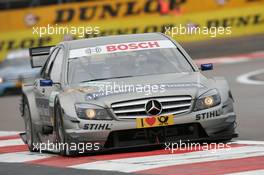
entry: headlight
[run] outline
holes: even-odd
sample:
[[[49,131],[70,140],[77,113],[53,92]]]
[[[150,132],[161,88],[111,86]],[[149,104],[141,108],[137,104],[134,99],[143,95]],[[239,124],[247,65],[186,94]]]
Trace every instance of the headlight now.
[[[4,82],[4,79],[0,77],[0,84]]]
[[[199,96],[195,103],[194,110],[195,111],[197,111],[210,108],[218,105],[221,103],[221,98],[217,90],[216,89],[212,89],[214,90],[211,90]]]
[[[75,106],[77,115],[79,118],[89,120],[112,120],[111,116],[108,113],[105,109],[101,107],[96,105],[86,104],[76,104]]]

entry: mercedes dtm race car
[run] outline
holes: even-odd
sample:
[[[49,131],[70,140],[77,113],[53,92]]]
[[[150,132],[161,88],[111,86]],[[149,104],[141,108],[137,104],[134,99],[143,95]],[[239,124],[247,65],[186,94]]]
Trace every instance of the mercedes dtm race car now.
[[[151,33],[147,34],[140,34],[100,37],[96,38],[62,42],[56,46],[34,48],[30,49],[32,67],[42,67],[40,78],[35,80],[34,84],[23,84],[23,95],[21,108],[22,116],[25,122],[25,133],[21,135],[31,151],[39,150],[45,144],[49,144],[48,149],[52,147],[50,143],[54,144],[57,151],[64,155],[70,155],[75,154],[77,150],[67,146],[62,148],[58,145],[70,145],[84,143],[90,143],[88,151],[161,144],[167,142],[188,141],[229,140],[238,135],[235,133],[236,115],[233,108],[233,99],[227,82],[224,78],[216,77],[209,79],[202,75],[200,71],[213,69],[213,64],[202,64],[199,69],[191,58],[177,42],[160,33]]]

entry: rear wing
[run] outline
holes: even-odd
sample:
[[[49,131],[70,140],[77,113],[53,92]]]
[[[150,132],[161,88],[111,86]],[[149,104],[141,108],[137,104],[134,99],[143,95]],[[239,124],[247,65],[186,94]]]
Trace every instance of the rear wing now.
[[[48,56],[54,47],[55,46],[45,46],[41,47],[29,48],[30,59],[31,67],[34,68],[42,67],[45,63],[48,57]]]

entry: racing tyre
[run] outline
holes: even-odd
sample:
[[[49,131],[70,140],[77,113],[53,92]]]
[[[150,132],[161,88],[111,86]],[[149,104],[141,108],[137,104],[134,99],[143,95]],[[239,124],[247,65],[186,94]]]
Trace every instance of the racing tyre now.
[[[57,147],[59,150],[60,155],[65,156],[74,156],[78,155],[77,151],[73,151],[69,150],[69,144],[67,142],[65,135],[65,131],[62,118],[62,111],[60,105],[57,105],[57,107],[55,107],[55,129],[56,139]]]
[[[35,135],[32,122],[30,110],[27,100],[25,100],[24,105],[24,116],[23,114],[25,126],[26,140],[27,145],[30,152],[36,152],[39,150],[35,148],[33,143],[37,143],[34,141],[36,140],[34,136]]]

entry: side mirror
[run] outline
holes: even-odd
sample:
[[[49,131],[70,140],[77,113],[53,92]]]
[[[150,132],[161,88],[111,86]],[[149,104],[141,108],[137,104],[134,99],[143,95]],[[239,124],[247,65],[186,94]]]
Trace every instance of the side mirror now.
[[[200,70],[202,71],[213,70],[213,64],[211,63],[207,63],[205,64],[201,64]]]
[[[39,85],[40,86],[42,87],[51,86],[53,85],[53,81],[51,80],[40,80]]]

